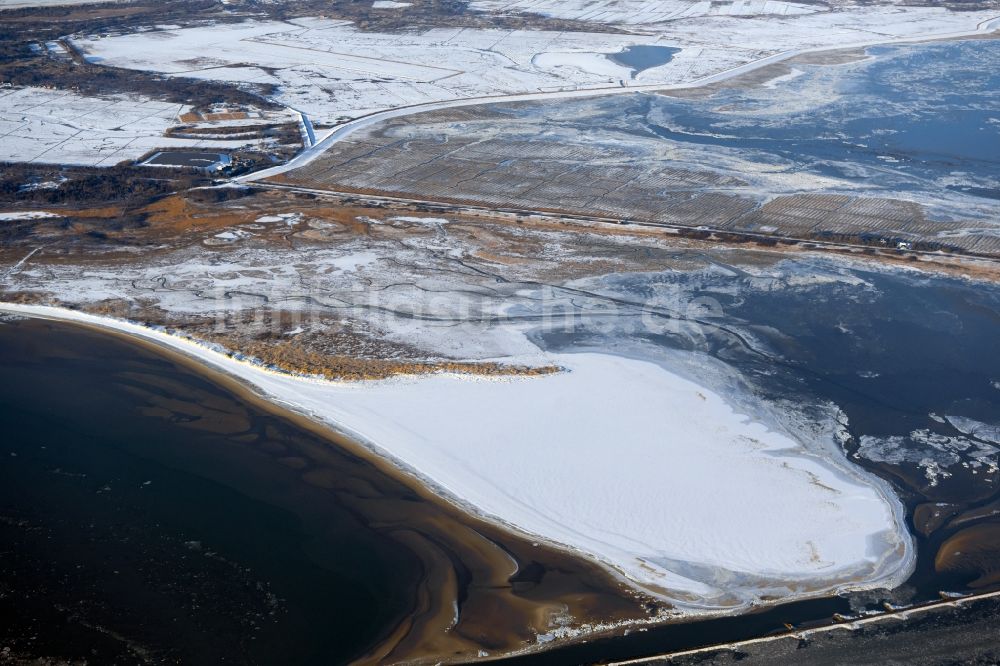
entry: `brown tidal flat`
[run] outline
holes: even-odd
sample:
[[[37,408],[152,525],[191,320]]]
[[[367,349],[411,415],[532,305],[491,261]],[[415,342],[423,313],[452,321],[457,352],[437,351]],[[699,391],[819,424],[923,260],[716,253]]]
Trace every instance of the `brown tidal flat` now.
[[[1000,584],[1000,522],[986,522],[962,529],[946,540],[940,548],[935,559],[935,569],[939,572],[963,574],[973,579],[967,584],[975,589]]]
[[[575,627],[583,623],[629,621],[654,618],[659,605],[635,593],[594,562],[543,544],[475,516],[438,497],[380,457],[302,415],[276,407],[233,377],[205,368],[177,352],[124,335],[73,324],[98,336],[113,335],[130,346],[140,348],[206,379],[224,390],[231,399],[203,393],[184,383],[150,373],[120,373],[118,378],[131,394],[146,404],[141,411],[148,417],[165,419],[189,428],[223,434],[274,458],[274,464],[298,470],[302,483],[329,491],[330,500],[348,508],[369,528],[391,539],[418,558],[422,572],[418,586],[412,592],[412,610],[398,626],[386,628],[383,639],[369,651],[360,663],[460,663],[476,656],[496,656],[537,648],[536,636],[559,626]],[[248,429],[250,411],[263,411],[277,416],[315,437],[290,438],[272,429],[262,435]],[[57,326],[48,322],[29,322],[33,326]]]
[[[996,520],[1000,507],[1000,496],[986,472],[974,474],[972,470],[955,467],[950,475],[931,485],[920,466],[909,464],[871,463],[860,458],[859,463],[884,478],[890,479],[921,500],[913,507],[911,518],[913,530],[922,537],[928,560],[933,559],[933,569],[942,579],[940,584],[945,586],[957,584],[971,588],[988,589],[1000,585],[1000,523]]]

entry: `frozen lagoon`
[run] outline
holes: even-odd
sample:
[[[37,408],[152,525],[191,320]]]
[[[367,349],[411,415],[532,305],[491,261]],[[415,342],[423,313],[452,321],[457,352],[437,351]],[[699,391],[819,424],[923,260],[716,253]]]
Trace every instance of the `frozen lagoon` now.
[[[757,602],[820,594],[847,587],[891,587],[903,581],[913,568],[913,544],[902,522],[902,507],[885,485],[829,455],[835,441],[800,442],[736,411],[719,395],[652,363],[603,354],[552,354],[549,359],[568,370],[553,376],[511,380],[475,379],[446,375],[352,384],[323,382],[274,373],[227,357],[183,339],[136,325],[56,308],[4,305],[0,310],[92,324],[167,345],[248,382],[271,399],[324,422],[395,461],[460,503],[510,526],[600,560],[642,588],[690,612],[740,609]]]

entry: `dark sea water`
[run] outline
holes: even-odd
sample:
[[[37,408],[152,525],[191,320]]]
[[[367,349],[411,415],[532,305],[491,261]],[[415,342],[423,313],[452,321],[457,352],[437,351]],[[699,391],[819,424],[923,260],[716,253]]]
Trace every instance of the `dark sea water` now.
[[[904,436],[915,430],[930,429],[952,437],[962,434],[951,425],[937,421],[931,415],[960,415],[995,424],[1000,418],[1000,308],[1000,290],[993,285],[946,278],[859,271],[854,274],[865,281],[863,285],[829,284],[800,289],[742,292],[739,298],[719,297],[727,316],[736,317],[782,356],[788,365],[778,368],[746,358],[738,361],[748,373],[756,373],[774,396],[787,397],[805,391],[841,406],[857,436],[877,437]]]
[[[408,613],[419,567],[399,545],[380,536],[323,488],[302,482],[302,451],[330,444],[282,419],[254,408],[189,370],[131,344],[75,328],[35,322],[0,322],[0,581],[0,644],[19,654],[85,659],[90,663],[132,663],[147,655],[157,663],[216,664],[220,663],[321,664],[345,662],[370,646]],[[352,474],[351,461],[345,457],[341,473]]]

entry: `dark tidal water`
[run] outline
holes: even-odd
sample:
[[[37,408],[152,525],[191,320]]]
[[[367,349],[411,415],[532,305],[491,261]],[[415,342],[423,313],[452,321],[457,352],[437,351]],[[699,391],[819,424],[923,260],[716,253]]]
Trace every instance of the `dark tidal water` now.
[[[419,567],[398,545],[381,537],[322,488],[304,483],[294,457],[299,449],[330,444],[278,417],[254,408],[189,370],[137,346],[72,327],[33,322],[0,323],[0,544],[0,644],[19,654],[85,659],[92,663],[133,663],[145,654],[158,663],[216,664],[221,663],[322,664],[345,662],[369,647],[408,612]],[[339,471],[351,475],[349,460]]]
[[[1000,378],[1000,291],[995,286],[945,278],[928,278],[858,271],[867,286],[831,285],[808,289],[742,293],[738,299],[719,296],[727,316],[737,317],[783,356],[789,365],[777,368],[741,353],[732,355],[745,370],[761,378],[760,385],[776,398],[807,394],[836,403],[848,416],[855,436],[901,436],[920,429],[930,429],[945,435],[961,435],[954,427],[934,420],[930,415],[964,415],[987,423],[1000,423],[1000,391],[995,384]]]

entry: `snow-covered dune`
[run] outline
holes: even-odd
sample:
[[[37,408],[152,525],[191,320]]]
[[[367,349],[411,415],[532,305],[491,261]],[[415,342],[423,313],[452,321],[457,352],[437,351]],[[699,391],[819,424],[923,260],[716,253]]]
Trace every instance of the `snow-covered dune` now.
[[[267,377],[264,388],[377,446],[453,496],[502,521],[598,557],[644,587],[712,604],[731,595],[743,599],[780,589],[793,580],[820,587],[884,577],[898,566],[906,539],[900,536],[891,504],[873,487],[817,458],[804,455],[799,443],[736,412],[719,396],[655,364],[603,354],[557,354],[553,360],[569,370],[559,375],[508,381],[482,381],[443,376],[359,385],[327,385]]]
[[[169,346],[249,382],[276,402],[308,414],[359,440],[466,506],[520,530],[599,559],[641,587],[691,610],[741,607],[766,595],[789,598],[850,586],[890,586],[901,583],[912,567],[912,543],[901,522],[902,507],[883,486],[851,469],[846,462],[825,460],[816,451],[737,412],[720,396],[653,363],[594,353],[552,355],[568,372],[548,376],[500,380],[438,375],[378,382],[335,383],[290,377],[235,360],[186,340],[136,325],[61,309],[35,306],[0,305],[2,311],[94,324]]]

